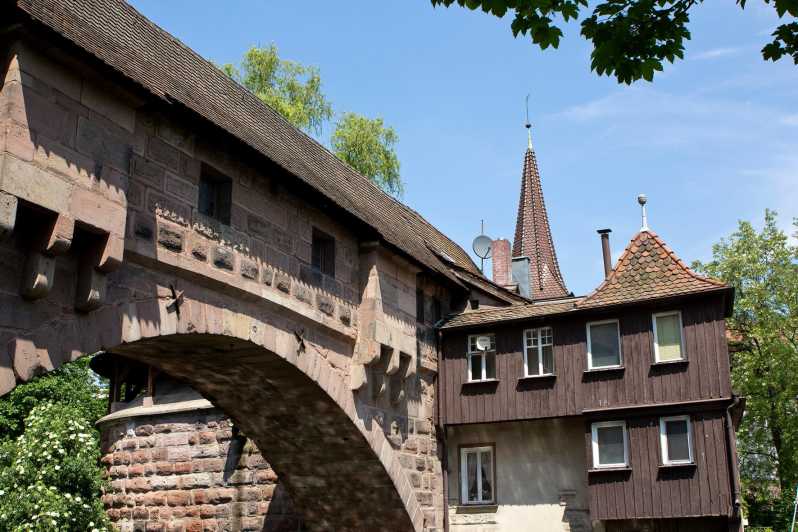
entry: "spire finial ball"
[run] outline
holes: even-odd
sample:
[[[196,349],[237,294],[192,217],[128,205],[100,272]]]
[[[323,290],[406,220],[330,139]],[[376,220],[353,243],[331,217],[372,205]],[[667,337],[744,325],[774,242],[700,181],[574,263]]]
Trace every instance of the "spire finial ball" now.
[[[644,194],[640,194],[637,196],[637,200],[640,205],[643,206],[647,203],[647,196]]]

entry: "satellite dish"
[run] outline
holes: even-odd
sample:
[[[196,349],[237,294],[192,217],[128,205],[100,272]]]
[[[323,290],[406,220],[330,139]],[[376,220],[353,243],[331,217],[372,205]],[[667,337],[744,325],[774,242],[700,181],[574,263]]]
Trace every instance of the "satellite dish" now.
[[[490,349],[491,338],[488,336],[478,336],[476,339],[476,346],[478,350],[483,351]]]
[[[476,237],[473,242],[472,247],[475,254],[483,260],[488,258],[491,256],[492,246],[492,239],[483,234]]]

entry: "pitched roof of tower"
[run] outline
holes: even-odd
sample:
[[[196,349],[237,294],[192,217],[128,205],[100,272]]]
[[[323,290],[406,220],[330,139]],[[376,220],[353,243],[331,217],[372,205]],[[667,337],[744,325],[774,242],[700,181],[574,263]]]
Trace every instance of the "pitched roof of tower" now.
[[[589,308],[642,301],[656,298],[677,296],[724,289],[728,289],[728,285],[716,280],[699,275],[687,266],[655,233],[649,230],[641,230],[631,241],[619,259],[609,277],[594,291],[576,305],[580,308]]]
[[[543,299],[565,297],[568,293],[558,263],[549,224],[536,157],[530,138],[529,145],[525,156],[516,228],[513,246],[513,257],[528,257],[530,261],[529,282],[531,299]]]
[[[277,112],[206,60],[148,19],[123,0],[16,0],[16,6],[35,20],[59,34],[164,102],[182,106],[235,137],[322,194],[338,207],[374,229],[383,240],[429,268],[460,284],[458,279],[430,248],[450,256],[461,268],[475,273],[479,270],[465,251],[408,207],[383,192],[369,180],[344,163],[323,146],[288,122]]]

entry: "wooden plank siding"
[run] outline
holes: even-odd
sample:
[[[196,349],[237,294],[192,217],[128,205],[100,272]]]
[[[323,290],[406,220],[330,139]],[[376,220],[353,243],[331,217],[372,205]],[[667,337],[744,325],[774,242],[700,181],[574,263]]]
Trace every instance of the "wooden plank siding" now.
[[[577,415],[586,410],[609,407],[670,403],[730,397],[729,363],[722,303],[719,298],[703,297],[668,306],[641,306],[615,313],[589,314],[583,313],[519,323],[503,323],[472,330],[444,330],[440,373],[441,419],[442,424],[478,423]],[[586,327],[588,320],[618,318],[620,324],[623,370],[587,372]],[[651,313],[665,310],[681,310],[686,364],[654,365],[653,339]],[[552,326],[554,338],[554,377],[523,380],[523,331],[529,327]],[[467,383],[467,335],[495,333],[497,353],[497,383]]]
[[[630,470],[589,472],[588,479],[590,514],[592,519],[608,520],[713,516],[729,516],[732,512],[731,484],[727,464],[727,447],[725,435],[725,411],[721,409],[713,412],[693,413],[692,418],[694,466],[661,467],[659,417],[650,415],[626,418],[629,442],[629,460]],[[592,464],[591,447],[591,421],[586,420],[585,441],[588,464]]]

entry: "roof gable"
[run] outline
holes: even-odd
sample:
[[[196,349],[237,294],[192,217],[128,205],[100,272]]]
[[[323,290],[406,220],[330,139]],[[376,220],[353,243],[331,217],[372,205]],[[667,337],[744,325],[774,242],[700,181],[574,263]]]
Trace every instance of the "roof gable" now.
[[[619,259],[609,277],[593,292],[577,304],[578,309],[628,303],[664,297],[684,295],[727,288],[724,283],[699,275],[692,270],[651,230],[641,230],[631,241]]]

